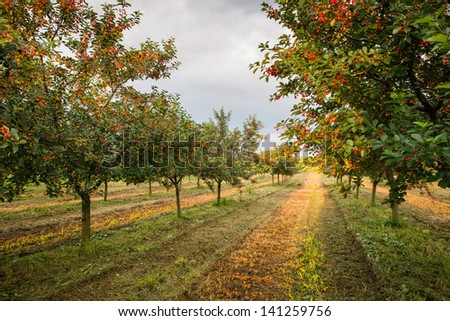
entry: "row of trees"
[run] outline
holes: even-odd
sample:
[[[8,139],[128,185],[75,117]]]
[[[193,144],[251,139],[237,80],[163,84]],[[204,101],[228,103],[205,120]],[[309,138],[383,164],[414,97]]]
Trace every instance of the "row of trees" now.
[[[217,203],[220,204],[222,182],[226,182],[234,186],[241,185],[241,179],[249,179],[256,174],[255,158],[259,145],[261,122],[257,120],[255,116],[249,116],[243,125],[243,130],[231,129],[229,125],[232,112],[225,112],[223,108],[213,111],[214,115],[208,122],[196,124],[180,106],[176,115],[171,115],[169,122],[166,114],[163,118],[153,115],[147,120],[143,120],[142,131],[135,130],[132,136],[127,131],[126,136],[110,142],[105,146],[107,163],[103,164],[116,172],[119,167],[121,175],[115,177],[134,184],[156,181],[168,188],[174,187],[176,196],[177,214],[181,217],[180,197],[181,183],[184,178],[193,175],[204,181],[213,190],[217,189]],[[155,122],[155,126],[149,127],[150,122]],[[172,103],[177,104],[177,99]]]
[[[128,48],[123,45],[123,33],[140,22],[139,12],[127,13],[130,5],[124,0],[102,5],[102,12],[98,13],[83,0],[31,1],[19,0],[15,1],[3,1],[0,8],[2,37],[0,44],[1,67],[0,156],[0,199],[11,200],[22,192],[28,185],[45,183],[47,195],[57,196],[68,192],[78,194],[82,203],[82,242],[87,242],[90,237],[90,211],[91,195],[104,183],[106,189],[108,181],[123,180],[132,184],[156,181],[175,189],[178,215],[181,215],[180,202],[180,188],[183,177],[195,175],[204,180],[212,187],[214,180],[219,202],[222,182],[238,185],[241,179],[252,177],[261,124],[253,115],[247,119],[242,130],[229,128],[230,115],[222,109],[214,112],[214,118],[203,124],[196,124],[181,106],[177,96],[153,87],[150,93],[139,92],[132,87],[132,82],[138,80],[167,78],[179,65],[173,38],[162,42],[145,41],[137,48]]]
[[[351,181],[359,187],[365,177],[371,177],[374,193],[381,178],[386,178],[390,188],[388,202],[392,208],[393,220],[398,221],[398,205],[403,202],[408,188],[427,182],[436,182],[445,189],[450,183],[450,148],[448,144],[450,136],[450,105],[449,28],[450,8],[447,1],[333,1],[290,1],[278,0],[276,8],[263,3],[263,12],[290,31],[279,37],[279,42],[273,45],[266,43],[260,45],[260,50],[266,54],[264,59],[251,65],[253,72],[260,71],[265,79],[274,78],[280,83],[273,99],[293,94],[299,101],[292,109],[291,117],[280,123],[285,137],[296,140],[298,148],[307,148],[323,159],[323,171],[342,180],[342,176],[349,175]]]

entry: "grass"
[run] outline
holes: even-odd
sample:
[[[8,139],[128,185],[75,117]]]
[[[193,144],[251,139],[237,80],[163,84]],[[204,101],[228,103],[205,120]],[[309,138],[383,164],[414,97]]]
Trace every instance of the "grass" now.
[[[67,212],[80,211],[81,201],[78,197],[68,194],[58,198],[51,198],[45,195],[45,188],[42,186],[31,186],[24,195],[19,196],[16,200],[11,203],[0,204],[0,209],[4,210],[1,214],[0,219],[5,220],[11,220],[21,218],[36,218],[48,216],[56,216]],[[110,207],[149,200],[154,196],[158,195],[159,198],[166,198],[172,196],[172,191],[166,192],[165,188],[158,186],[154,186],[154,194],[149,196],[147,186],[143,186],[127,185],[122,182],[111,182],[109,187],[108,200],[105,204],[103,197],[99,190],[96,194],[92,195],[91,202],[91,210],[99,208]],[[185,186],[184,193],[189,195],[194,193],[193,182]]]
[[[399,209],[402,216],[402,224],[393,224],[390,218],[390,208],[383,206],[371,207],[369,203],[369,194],[366,190],[361,200],[356,200],[351,197],[344,199],[339,195],[333,194],[340,208],[344,212],[349,228],[357,237],[365,249],[368,255],[386,283],[390,285],[396,300],[450,300],[450,231],[441,229],[432,229],[427,225],[417,221],[408,215],[409,207],[403,204]]]
[[[298,234],[300,249],[298,257],[294,264],[295,268],[295,282],[292,287],[290,295],[291,299],[296,301],[309,300],[324,300],[324,293],[327,288],[322,271],[322,267],[324,263],[324,254],[321,248],[322,246],[317,234],[317,223],[321,210],[319,209],[314,209],[316,204],[321,204],[323,200],[316,188],[312,193],[309,199],[310,204],[306,209],[309,213],[308,219],[304,223],[301,233]]]
[[[174,212],[146,219],[139,219],[126,226],[114,229],[108,228],[94,234],[90,243],[82,248],[75,237],[65,240],[55,246],[43,248],[32,254],[0,254],[0,300],[166,300],[183,299],[205,277],[220,258],[227,255],[280,205],[303,177],[299,175],[287,184],[244,189],[242,193],[223,198],[220,205],[211,203],[194,206],[183,212],[183,218],[177,218]],[[333,199],[325,197],[323,210],[304,226],[299,252],[293,298],[299,300],[450,300],[450,230],[443,225],[426,224],[427,220],[419,221],[414,217],[426,217],[428,212],[404,203],[400,208],[402,220],[400,225],[392,224],[389,207],[378,205],[372,208],[369,203],[370,191],[362,188],[361,199],[357,200],[351,195],[345,199],[335,191],[331,193]],[[320,199],[312,195],[311,204],[317,204]]]
[[[173,299],[182,289],[187,290],[190,284],[196,280],[223,254],[259,223],[284,197],[269,196],[272,192],[283,191],[283,187],[264,186],[254,190],[253,194],[248,194],[231,197],[221,206],[214,206],[210,203],[197,206],[183,212],[188,219],[179,219],[173,212],[157,217],[145,220],[139,220],[126,227],[102,231],[93,235],[90,243],[86,246],[81,247],[76,239],[69,239],[52,248],[43,249],[35,253],[23,255],[5,254],[0,257],[0,277],[2,281],[0,289],[0,298],[10,300],[88,300],[108,299],[112,300]],[[254,209],[253,203],[260,199],[265,210]]]
[[[54,244],[79,235],[79,205],[72,203],[78,201],[71,200],[65,204],[64,200],[47,202],[42,201],[40,196],[35,200],[30,200],[29,204],[17,204],[17,208],[7,203],[5,211],[0,214],[0,226],[0,232],[4,233],[4,241],[0,246],[0,253],[17,252],[29,252],[46,245]],[[120,195],[120,198],[104,202],[100,200],[92,203],[92,221],[91,228],[95,231],[114,228],[130,224],[134,221],[143,219],[171,211],[175,208],[173,193],[163,193],[150,200],[147,196],[138,195],[131,198],[129,194]],[[193,188],[188,188],[183,192],[182,207],[196,206],[195,202],[208,202],[208,198],[215,195],[207,191],[197,191]],[[237,191],[226,183],[223,194],[229,196]],[[37,217],[35,213],[32,220],[26,211],[26,207],[30,213],[40,212]],[[10,215],[16,218],[12,220],[4,219]],[[254,188],[258,188],[265,184],[260,184]],[[29,208],[31,204],[35,208]],[[226,199],[224,203],[230,200]]]
[[[228,198],[222,197],[219,202],[217,200],[212,203],[213,206],[226,206],[232,204],[232,202],[235,200]]]
[[[322,273],[320,268],[323,264],[324,255],[321,249],[320,242],[316,236],[314,230],[307,233],[304,239],[305,242],[302,253],[297,262],[296,276],[296,282],[293,287],[291,295],[291,299],[296,301],[303,300],[324,300],[323,294],[327,289]]]

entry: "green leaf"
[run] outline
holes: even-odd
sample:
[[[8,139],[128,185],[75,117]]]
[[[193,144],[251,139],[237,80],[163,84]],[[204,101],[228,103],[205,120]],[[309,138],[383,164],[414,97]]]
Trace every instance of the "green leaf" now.
[[[431,37],[426,40],[428,42],[439,42],[443,43],[448,42],[447,37],[443,34],[438,34],[436,35]]]
[[[394,28],[392,32],[393,34],[397,34],[402,28],[403,27],[397,27],[395,28]]]
[[[414,122],[414,124],[415,124],[422,128],[426,128],[428,125],[428,123],[426,122]]]
[[[434,88],[436,89],[450,89],[450,83],[444,83],[446,84],[439,85]]]
[[[442,133],[440,134],[437,136],[436,136],[434,140],[436,143],[445,142],[447,141],[447,137],[446,133]]]
[[[428,23],[432,21],[432,17],[431,16],[427,16],[422,18],[421,18],[415,21],[413,24],[415,24]]]
[[[401,158],[402,158],[402,154],[401,153],[390,150],[387,150],[382,153],[388,157]]]
[[[391,63],[392,59],[391,55],[390,57],[389,55],[388,57],[384,58],[383,62],[388,65]]]
[[[16,128],[12,127],[10,130],[10,134],[15,138],[13,139],[19,140],[19,136],[18,131]]]
[[[391,158],[387,160],[386,159],[385,165],[388,166],[396,162],[396,159],[392,158]]]
[[[416,141],[423,142],[423,139],[421,135],[417,134],[413,134],[410,136],[416,140]]]
[[[446,181],[443,180],[439,182],[438,185],[439,187],[443,188],[447,188],[449,185],[450,184]]]
[[[330,23],[331,26],[334,26],[336,22],[336,19],[333,19]]]
[[[445,157],[450,157],[450,147],[447,147],[443,148],[443,153]]]
[[[343,147],[345,152],[348,154],[351,154],[351,149],[348,145],[344,145]]]
[[[443,6],[436,12],[435,17],[437,18],[445,11],[447,7],[445,6]],[[422,19],[428,18],[426,17]],[[431,22],[431,18],[430,16],[430,20]]]

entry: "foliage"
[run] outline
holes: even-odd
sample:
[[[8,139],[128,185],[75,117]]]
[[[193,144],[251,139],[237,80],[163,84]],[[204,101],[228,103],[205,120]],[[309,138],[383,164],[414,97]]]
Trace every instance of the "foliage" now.
[[[279,83],[278,89],[271,99],[279,99],[284,96],[292,95],[299,100],[293,107],[291,117],[280,124],[286,138],[296,138],[299,146],[310,148],[327,161],[322,165],[325,171],[336,176],[355,175],[359,184],[364,174],[376,179],[385,174],[392,190],[388,200],[394,210],[403,200],[408,186],[419,184],[424,180],[439,182],[440,186],[445,187],[450,183],[449,169],[450,159],[447,145],[449,130],[449,85],[448,43],[450,31],[448,24],[450,14],[447,2],[443,1],[424,2],[418,1],[401,2],[387,1],[376,2],[348,1],[279,1],[275,8],[263,3],[263,9],[269,17],[288,29],[289,33],[280,36],[276,45],[260,44],[261,51],[265,53],[264,59],[251,65],[254,72],[260,71],[263,79],[275,78]]]
[[[232,131],[229,127],[231,112],[226,113],[222,107],[219,111],[213,110],[214,118],[201,125],[200,133],[201,149],[201,163],[199,164],[198,173],[211,189],[214,190],[214,183],[217,183],[217,204],[220,204],[221,190],[221,186],[224,181],[234,186],[238,186],[242,184],[241,179],[249,179],[254,174],[256,153],[259,143],[259,131],[262,127],[262,123],[253,116],[249,117],[243,124],[243,132],[236,128]]]
[[[171,71],[178,66],[175,56],[176,51],[172,39],[158,43],[148,40],[142,43],[138,49],[125,47],[122,43],[124,32],[139,23],[140,15],[137,11],[128,15],[126,10],[130,5],[122,0],[114,4],[104,4],[102,13],[98,14],[82,0],[72,1],[4,1],[2,7],[2,29],[6,39],[1,43],[2,61],[2,126],[1,157],[2,169],[0,185],[2,198],[10,200],[31,182],[46,184],[48,195],[57,196],[67,190],[74,190],[83,200],[83,240],[89,239],[90,196],[109,175],[109,169],[103,165],[103,145],[123,132],[135,120],[133,105],[127,103],[134,98],[128,82],[143,79],[156,79],[169,77]]]

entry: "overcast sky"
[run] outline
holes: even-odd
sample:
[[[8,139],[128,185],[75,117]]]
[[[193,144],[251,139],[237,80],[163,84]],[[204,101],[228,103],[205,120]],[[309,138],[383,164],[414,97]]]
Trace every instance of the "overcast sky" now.
[[[267,83],[249,70],[249,64],[261,59],[262,55],[258,48],[258,44],[269,40],[274,41],[283,31],[274,21],[268,19],[260,9],[261,0],[129,0],[134,10],[142,12],[141,23],[125,34],[125,44],[136,46],[147,38],[157,41],[174,37],[178,52],[177,56],[181,64],[178,70],[174,71],[170,79],[153,82],[147,81],[134,84],[137,89],[147,91],[154,85],[180,95],[182,104],[197,122],[205,121],[212,116],[212,109],[224,108],[232,111],[232,127],[241,126],[247,115],[254,114],[265,124],[264,133],[275,132],[273,128],[278,122],[288,116],[293,102],[288,99],[269,102],[269,95],[275,91],[275,84]],[[106,2],[90,0],[91,3]]]

